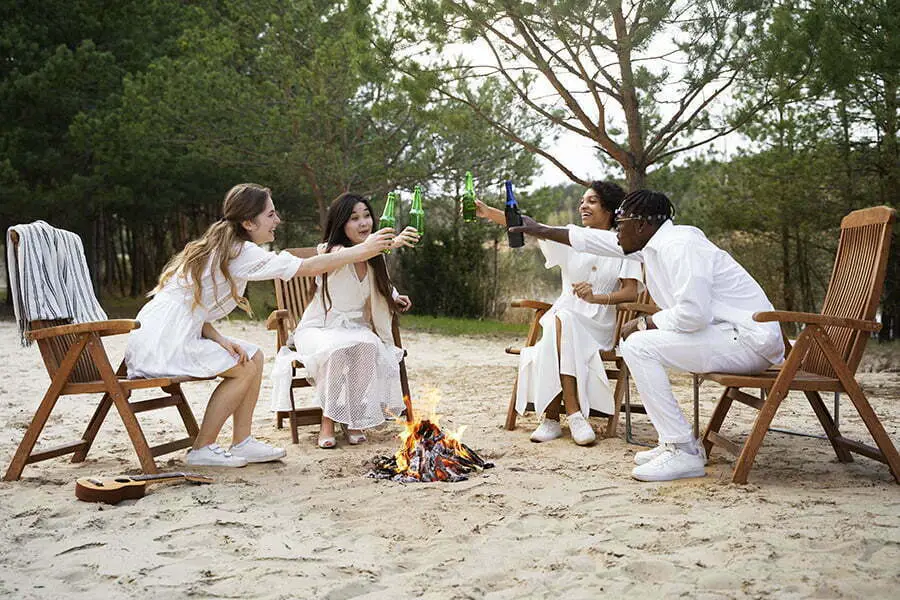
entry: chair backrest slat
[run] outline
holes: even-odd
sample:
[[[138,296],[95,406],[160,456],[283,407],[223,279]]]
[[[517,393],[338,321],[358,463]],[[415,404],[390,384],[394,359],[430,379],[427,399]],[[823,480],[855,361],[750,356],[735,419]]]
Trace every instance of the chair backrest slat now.
[[[613,341],[617,345],[620,339],[621,330],[625,323],[643,314],[639,311],[632,309],[624,309],[620,307],[617,310]],[[651,297],[649,292],[644,283],[643,288],[636,298],[635,302],[644,305],[655,306],[655,302]],[[646,276],[644,272],[644,266],[642,263],[642,280],[646,281]]]
[[[841,221],[841,233],[831,278],[822,308],[822,315],[868,320],[874,320],[883,288],[895,214],[894,209],[882,206],[855,211]],[[869,333],[839,327],[824,327],[838,351],[852,372],[856,371],[869,337]],[[807,371],[830,377],[836,374],[821,350],[817,347],[813,347],[802,362],[802,368]]]
[[[299,322],[304,311],[311,301],[315,284],[314,278],[301,276],[286,281],[277,279],[274,280],[276,295],[276,305],[278,309],[287,310],[289,314],[289,329],[293,330]],[[308,258],[316,255],[318,250],[314,247],[291,249],[294,254],[303,258]]]

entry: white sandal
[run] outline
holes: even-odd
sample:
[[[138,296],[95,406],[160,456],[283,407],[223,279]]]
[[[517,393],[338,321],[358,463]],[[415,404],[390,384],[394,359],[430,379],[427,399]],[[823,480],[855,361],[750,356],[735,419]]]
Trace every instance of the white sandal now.
[[[366,441],[367,441],[366,435],[363,433],[357,433],[359,434],[351,433],[348,429],[347,436],[347,440],[350,445],[358,445]]]
[[[336,438],[333,436],[329,437],[318,437],[318,447],[322,449],[334,449],[336,446]]]

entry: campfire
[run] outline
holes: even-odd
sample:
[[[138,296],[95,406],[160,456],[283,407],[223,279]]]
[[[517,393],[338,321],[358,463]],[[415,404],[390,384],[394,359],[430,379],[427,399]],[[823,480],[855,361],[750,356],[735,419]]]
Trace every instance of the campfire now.
[[[417,419],[413,417],[412,405],[409,397],[404,397],[407,418],[400,433],[401,447],[392,457],[378,456],[373,459],[374,467],[368,476],[379,479],[389,479],[405,483],[443,481],[455,482],[467,480],[468,473],[494,467],[493,463],[486,462],[473,450],[461,442],[460,438],[464,427],[454,433],[449,433],[441,429],[433,409],[436,402],[432,403],[431,417],[426,419]]]

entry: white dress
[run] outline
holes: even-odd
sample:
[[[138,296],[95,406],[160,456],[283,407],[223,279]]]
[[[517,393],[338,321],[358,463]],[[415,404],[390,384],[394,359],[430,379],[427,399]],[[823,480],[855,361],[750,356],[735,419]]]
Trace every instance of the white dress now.
[[[561,266],[562,276],[562,293],[540,320],[543,335],[534,346],[523,348],[520,356],[516,404],[517,413],[523,414],[528,403],[533,403],[537,413],[543,413],[552,400],[561,392],[560,374],[570,375],[576,378],[581,413],[587,418],[591,409],[611,414],[613,410],[613,398],[603,362],[597,352],[613,348],[616,314],[615,306],[587,303],[572,292],[572,284],[584,281],[590,282],[594,294],[612,293],[618,289],[620,279],[636,279],[641,287],[641,265],[637,261],[603,257],[574,251],[570,246],[542,240],[538,242],[546,260],[545,267]],[[556,342],[556,318],[563,324],[559,354]]]
[[[210,260],[201,277],[201,304],[193,307],[194,289],[189,275],[175,273],[139,312],[136,319],[142,326],[129,334],[125,355],[129,378],[175,376],[212,377],[235,366],[238,360],[215,341],[201,337],[203,324],[223,318],[236,307],[228,283],[217,266],[213,274]],[[286,252],[277,253],[265,250],[253,242],[246,241],[241,244],[240,254],[229,262],[229,270],[238,294],[243,295],[248,281],[293,278],[303,260]],[[255,344],[232,338],[228,338],[241,345],[250,357],[260,350]]]
[[[316,278],[317,290],[293,335],[296,352],[283,348],[279,351],[273,371],[273,410],[290,410],[287,394],[290,374],[289,366],[292,360],[299,359],[305,365],[308,377],[316,387],[316,404],[321,407],[325,416],[352,429],[370,429],[384,422],[384,409],[398,415],[404,407],[400,385],[399,364],[403,357],[403,350],[394,346],[391,331],[391,312],[387,302],[376,288],[374,271],[368,263],[366,275],[360,280],[352,263],[328,274],[329,301],[327,313],[321,275]]]

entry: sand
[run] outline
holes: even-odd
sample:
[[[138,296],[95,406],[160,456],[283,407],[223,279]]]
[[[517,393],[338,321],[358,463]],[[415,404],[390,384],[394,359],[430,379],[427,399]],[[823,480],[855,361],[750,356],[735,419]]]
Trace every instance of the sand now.
[[[303,427],[299,446],[291,445],[288,430],[276,430],[268,406],[268,381],[255,415],[255,435],[288,448],[285,461],[233,470],[197,469],[217,478],[212,486],[159,485],[142,499],[108,507],[77,501],[73,492],[77,477],[138,473],[136,457],[119,418],[109,415],[86,462],[72,465],[63,457],[26,467],[22,481],[0,484],[0,597],[17,598],[415,598],[589,598],[638,594],[647,598],[895,598],[900,585],[900,490],[883,464],[861,457],[851,464],[838,464],[827,441],[770,433],[746,485],[730,484],[732,457],[716,452],[703,479],[650,484],[630,480],[633,454],[642,448],[625,444],[622,436],[579,448],[568,437],[546,444],[530,444],[527,433],[538,423],[533,414],[521,419],[514,433],[502,428],[516,361],[502,350],[515,339],[456,337],[406,333],[410,379],[416,399],[435,389],[441,398],[438,409],[448,427],[468,426],[462,439],[498,466],[457,484],[401,484],[365,478],[370,457],[397,449],[395,423],[370,432],[367,444],[327,451],[314,447],[316,427]],[[4,471],[48,382],[37,348],[20,348],[12,322],[0,322],[0,462]],[[900,445],[900,375],[867,373],[859,378],[893,440]],[[97,397],[62,398],[41,440],[45,445],[69,441],[81,433]],[[786,401],[774,425],[818,434],[817,423],[802,396]],[[139,416],[152,443],[180,434],[174,409]],[[274,339],[259,323],[230,322],[222,330],[260,344],[271,358]],[[868,440],[863,425],[844,398],[840,420],[846,436]],[[195,382],[184,387],[195,412],[200,418],[212,384]],[[748,431],[754,411],[741,409],[722,431],[738,438]],[[701,424],[708,418],[718,390],[714,384],[702,388]],[[635,416],[636,436],[652,442],[654,431],[644,416]],[[181,452],[158,460],[164,470],[184,470]],[[115,364],[124,350],[124,337],[106,338]],[[689,379],[675,378],[686,411],[689,407]],[[219,443],[231,442],[227,424]]]

